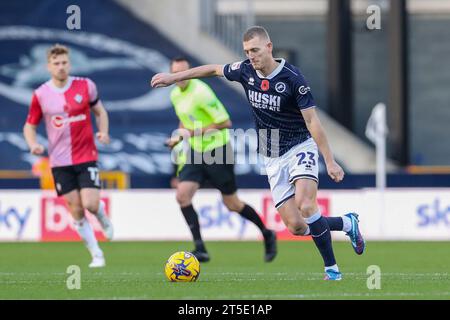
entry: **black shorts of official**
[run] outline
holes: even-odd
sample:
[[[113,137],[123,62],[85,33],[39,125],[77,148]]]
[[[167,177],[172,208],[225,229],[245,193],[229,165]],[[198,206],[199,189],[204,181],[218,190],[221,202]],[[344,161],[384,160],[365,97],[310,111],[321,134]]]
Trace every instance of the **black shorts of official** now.
[[[199,183],[202,188],[212,187],[219,190],[223,195],[230,195],[236,192],[237,190],[234,171],[234,156],[233,149],[230,144],[228,144],[210,151],[212,157],[215,157],[216,154],[223,155],[222,160],[209,164],[205,163],[202,154],[197,153],[191,149],[190,155],[190,161],[183,166],[178,175],[180,182],[187,181],[195,182]],[[194,162],[194,156],[197,159],[202,159],[201,163]]]
[[[52,172],[56,190],[59,197],[70,192],[74,190],[80,190],[86,188],[95,188],[100,189],[99,171],[98,168],[97,163],[94,161],[68,166],[56,167],[52,168]]]

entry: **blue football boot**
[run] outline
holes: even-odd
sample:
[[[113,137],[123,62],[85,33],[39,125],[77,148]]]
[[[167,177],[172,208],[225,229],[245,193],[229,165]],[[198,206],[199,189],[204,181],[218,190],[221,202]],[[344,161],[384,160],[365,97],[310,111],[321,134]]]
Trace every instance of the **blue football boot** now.
[[[342,280],[342,275],[341,273],[330,269],[325,271],[325,275],[324,280],[338,281]]]
[[[350,219],[352,223],[351,230],[345,234],[350,238],[352,246],[356,254],[360,255],[364,252],[365,248],[365,242],[359,229],[359,222],[358,215],[355,213],[347,213],[349,214],[344,215]]]

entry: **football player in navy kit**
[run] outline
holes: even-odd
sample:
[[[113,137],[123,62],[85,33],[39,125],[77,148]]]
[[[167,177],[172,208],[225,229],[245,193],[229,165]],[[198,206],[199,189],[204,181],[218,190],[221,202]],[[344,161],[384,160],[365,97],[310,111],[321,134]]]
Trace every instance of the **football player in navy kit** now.
[[[275,205],[288,229],[295,235],[311,235],[324,261],[325,271],[325,280],[341,280],[342,276],[335,259],[330,231],[344,231],[350,238],[353,248],[357,254],[362,254],[365,248],[365,242],[359,230],[357,213],[349,213],[341,217],[322,217],[317,203],[319,150],[323,155],[328,175],[336,182],[340,182],[344,177],[344,170],[336,163],[325,133],[315,110],[316,106],[310,88],[300,71],[283,59],[275,59],[272,54],[273,46],[267,31],[263,27],[255,26],[248,29],[243,35],[243,48],[248,60],[224,65],[205,65],[172,74],[161,73],[154,76],[151,81],[152,88],[164,87],[183,80],[215,76],[225,76],[227,80],[240,82],[250,103],[259,137],[258,153],[262,154],[271,190]]]

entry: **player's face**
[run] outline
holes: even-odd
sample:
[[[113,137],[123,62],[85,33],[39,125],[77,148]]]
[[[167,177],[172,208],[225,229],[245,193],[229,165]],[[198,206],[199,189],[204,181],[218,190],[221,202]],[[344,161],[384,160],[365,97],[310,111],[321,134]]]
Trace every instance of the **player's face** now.
[[[59,55],[55,55],[51,56],[48,62],[48,70],[53,78],[57,79],[59,81],[64,81],[68,78],[70,69],[70,62],[69,58],[67,54],[63,54]]]
[[[262,39],[259,37],[255,37],[247,41],[243,41],[243,48],[246,55],[255,70],[262,70],[269,63],[272,58],[272,43],[266,39]]]
[[[174,73],[181,72],[189,69],[190,68],[189,64],[185,61],[176,61],[172,63],[171,68],[171,72]],[[186,80],[178,82],[175,84],[182,89],[185,89],[187,86],[189,82],[189,80]]]

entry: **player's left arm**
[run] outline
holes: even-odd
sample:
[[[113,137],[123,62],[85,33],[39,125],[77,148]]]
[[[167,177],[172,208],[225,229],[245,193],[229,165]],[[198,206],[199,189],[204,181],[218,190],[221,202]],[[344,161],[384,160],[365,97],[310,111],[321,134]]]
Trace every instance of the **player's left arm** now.
[[[96,136],[99,142],[103,144],[109,144],[110,140],[109,133],[109,120],[107,112],[102,103],[99,99],[97,102],[91,109],[95,116],[98,131],[96,134]]]
[[[90,79],[86,79],[87,82],[89,98],[90,107],[95,116],[98,132],[96,133],[96,137],[100,143],[105,144],[110,144],[109,129],[109,122],[108,115],[99,97],[99,96],[96,84]]]
[[[207,126],[194,130],[188,129],[184,129],[188,131],[190,136],[198,136],[203,135],[209,132],[210,133],[215,130],[219,130],[232,127],[232,123],[230,119],[228,119],[218,123],[213,123]]]
[[[328,141],[326,134],[321,123],[316,111],[314,107],[301,110],[304,119],[307,127],[318,147],[324,158],[327,169],[328,175],[336,182],[340,182],[344,177],[344,172],[342,168],[335,162],[334,156],[330,147]]]
[[[232,127],[232,123],[230,119],[228,119],[224,121],[219,123],[213,123],[203,128],[201,133],[204,134],[212,130],[219,130]]]

